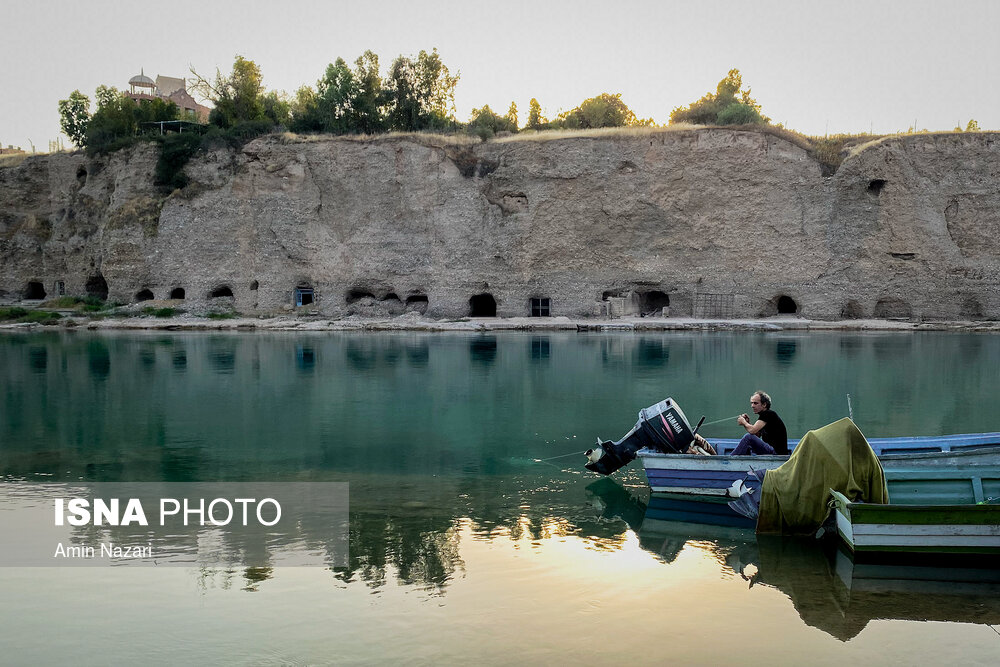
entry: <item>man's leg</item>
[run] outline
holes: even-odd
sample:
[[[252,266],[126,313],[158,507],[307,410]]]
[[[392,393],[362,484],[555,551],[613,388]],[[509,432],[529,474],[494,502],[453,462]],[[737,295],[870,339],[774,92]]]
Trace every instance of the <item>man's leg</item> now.
[[[732,455],[745,455],[751,452],[758,455],[769,454],[775,454],[774,449],[757,436],[749,433],[747,433],[740,441],[736,448],[733,450]]]

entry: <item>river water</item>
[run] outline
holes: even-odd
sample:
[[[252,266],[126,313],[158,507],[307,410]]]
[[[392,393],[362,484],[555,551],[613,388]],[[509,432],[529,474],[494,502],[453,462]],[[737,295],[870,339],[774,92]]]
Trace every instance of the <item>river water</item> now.
[[[653,519],[641,465],[602,481],[584,469],[581,452],[598,438],[617,439],[630,428],[641,408],[671,395],[694,421],[705,414],[707,438],[740,436],[734,415],[749,411],[749,393],[764,388],[794,437],[847,415],[848,408],[867,437],[997,431],[1000,336],[938,333],[574,333],[200,334],[56,332],[0,335],[0,480],[10,485],[112,482],[348,482],[350,491],[350,551],[347,567],[0,567],[0,640],[11,663],[300,664],[606,663],[617,659],[636,664],[887,663],[995,664],[1000,653],[1000,570],[855,564],[836,548],[795,540],[760,540],[747,531]]]

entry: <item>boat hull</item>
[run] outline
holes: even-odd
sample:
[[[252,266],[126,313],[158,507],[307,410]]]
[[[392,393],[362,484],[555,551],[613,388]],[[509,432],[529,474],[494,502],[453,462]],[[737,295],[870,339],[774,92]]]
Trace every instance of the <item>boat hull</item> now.
[[[834,509],[838,533],[848,548],[855,553],[896,553],[1000,555],[1000,505],[881,505],[851,502],[840,493],[833,491]]]
[[[960,504],[981,502],[987,499],[1000,497],[1000,448],[980,448],[966,451],[909,453],[883,453],[879,458],[885,473],[890,497],[894,503],[911,504],[928,504],[943,503]],[[760,472],[776,468],[788,460],[786,456],[710,456],[669,454],[640,450],[638,456],[642,459],[652,492],[706,496],[725,496],[727,490],[735,481],[744,479],[751,470]]]

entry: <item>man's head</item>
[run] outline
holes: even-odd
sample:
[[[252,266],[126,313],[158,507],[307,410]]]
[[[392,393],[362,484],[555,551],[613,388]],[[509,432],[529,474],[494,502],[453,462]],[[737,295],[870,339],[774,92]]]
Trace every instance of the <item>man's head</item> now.
[[[763,411],[771,408],[771,401],[770,397],[766,392],[758,390],[750,397],[751,408],[756,415]]]

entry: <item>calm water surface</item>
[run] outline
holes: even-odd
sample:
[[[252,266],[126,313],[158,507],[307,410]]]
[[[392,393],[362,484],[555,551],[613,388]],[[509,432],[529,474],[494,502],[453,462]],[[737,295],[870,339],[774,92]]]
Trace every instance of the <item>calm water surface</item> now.
[[[0,335],[0,480],[33,482],[142,481],[345,481],[350,483],[350,565],[347,569],[0,568],[2,662],[309,664],[509,662],[682,664],[801,662],[995,664],[1000,653],[1000,570],[856,566],[839,552],[792,540],[759,540],[746,531],[686,525],[652,518],[640,466],[602,481],[583,469],[581,452],[598,437],[618,438],[633,424],[639,409],[672,395],[692,418],[724,419],[748,410],[749,393],[763,387],[794,436],[845,416],[850,393],[855,419],[868,437],[1000,430],[996,387],[1000,364],[1000,337],[974,334],[314,334],[104,334],[83,332]],[[703,429],[707,437],[736,437],[743,431],[731,419]]]

